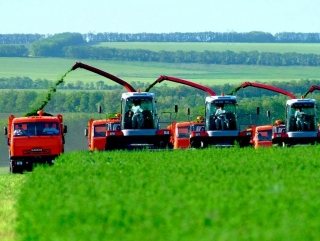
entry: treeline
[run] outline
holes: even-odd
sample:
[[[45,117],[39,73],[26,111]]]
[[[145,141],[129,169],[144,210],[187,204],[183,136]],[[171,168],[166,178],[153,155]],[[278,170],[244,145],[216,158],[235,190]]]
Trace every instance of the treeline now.
[[[79,45],[84,44],[85,42],[81,34],[77,33],[61,33],[63,34],[58,34],[54,35],[51,37],[43,39],[38,40],[32,43],[30,51],[31,56],[40,56],[61,57],[65,57],[65,50],[68,46]]]
[[[52,95],[51,100],[45,108],[46,111],[54,113],[62,112],[81,113],[92,113],[96,112],[98,106],[102,106],[103,110],[108,113],[120,112],[120,96],[126,90],[122,89],[121,90],[103,91],[58,91]],[[156,94],[158,106],[161,110],[173,110],[174,105],[178,104],[183,113],[188,107],[198,110],[195,114],[201,114],[203,111],[204,101],[207,94],[200,90],[183,85],[174,88],[166,86],[154,87],[149,91]],[[266,90],[249,87],[244,89],[240,89],[237,93],[239,104],[243,110],[254,112],[257,106],[267,109],[275,113],[279,113],[284,114],[285,102],[289,97]],[[43,92],[28,90],[23,91],[11,90],[7,91],[3,90],[0,96],[0,105],[2,113],[23,112],[27,113],[30,109],[37,108],[43,101],[46,97],[47,92]],[[300,86],[293,81],[289,83],[285,83],[274,85],[291,92],[291,89],[296,89],[297,91],[293,93],[298,97],[307,91],[311,85],[317,85],[320,81],[300,81]],[[210,86],[217,94],[226,93],[234,89],[238,85],[232,85],[227,84],[223,85],[218,85]],[[315,93],[307,97],[319,97],[319,93]]]
[[[247,52],[241,52],[237,53],[232,51],[205,51],[201,52],[191,51],[154,51],[139,49],[122,49],[103,47],[88,46],[89,44],[84,40],[82,35],[78,33],[64,33],[58,34],[51,37],[38,40],[31,44],[29,52],[27,48],[22,45],[0,45],[0,57],[24,57],[28,55],[39,57],[63,57],[79,59],[90,59],[103,60],[126,61],[158,62],[173,63],[189,63],[210,64],[233,65],[254,65],[277,66],[320,66],[320,55],[312,54],[303,54],[294,52],[290,53],[264,52],[253,51]]]
[[[72,58],[103,60],[128,61],[156,62],[175,63],[189,63],[210,64],[233,65],[253,65],[276,66],[320,66],[320,55],[314,54],[303,54],[294,52],[290,53],[264,52],[253,51],[247,52],[241,52],[237,53],[232,51],[225,51],[221,52],[217,51],[206,51],[202,52],[188,51],[161,51],[157,52],[148,50],[138,49],[121,49],[102,47],[85,47],[72,46],[65,48],[65,57]]]
[[[259,43],[320,43],[320,33],[280,32],[273,35],[271,33],[259,31],[243,32],[212,32],[209,31],[205,32],[189,32],[181,33],[183,32],[165,33],[114,33],[110,32],[98,33],[92,33],[80,34],[85,41],[90,42],[236,42]],[[40,39],[51,37],[53,35],[33,34],[0,34],[0,44],[29,44]]]
[[[21,89],[26,90],[34,89],[37,90],[44,90],[49,89],[54,85],[56,81],[52,81],[45,79],[39,79],[33,80],[28,77],[11,77],[9,78],[0,78],[0,89],[17,90]],[[109,85],[105,83],[109,82],[101,80],[93,82],[85,82],[78,80],[79,81],[68,83],[61,83],[57,88],[61,90],[82,90],[86,91],[105,90],[123,90],[122,85]],[[266,83],[267,85],[275,86],[293,93],[300,95],[304,93],[313,85],[320,86],[320,80],[314,79],[311,80],[307,79],[302,79],[298,81],[294,80],[289,82],[285,81],[274,81]],[[251,98],[252,97],[258,97],[263,95],[268,96],[273,96],[275,92],[273,92],[257,88],[247,87],[244,89],[240,89],[240,91],[243,95],[243,97]],[[232,90],[238,86],[236,85],[225,84],[223,85],[209,85],[208,87],[215,91],[217,93],[227,92]],[[182,96],[190,94],[190,87],[181,85],[177,89],[169,88],[167,89],[168,93],[174,94],[173,91]],[[135,88],[145,90],[152,83],[137,81],[132,81],[130,84]],[[164,82],[162,85],[152,89],[152,91],[159,91],[168,86]],[[160,96],[165,94],[165,92],[159,92]]]
[[[40,39],[44,38],[49,37],[48,35],[34,34],[0,34],[0,44],[30,44]]]
[[[183,33],[179,32],[171,33],[138,33],[134,34],[114,33],[100,33],[94,34],[92,33],[84,34],[85,39],[90,42],[227,42],[250,43],[320,43],[320,33],[305,33],[285,32],[277,33],[273,36],[271,33],[259,31],[253,31],[249,32],[207,32]]]
[[[27,57],[29,54],[29,50],[23,45],[18,45],[11,44],[7,45],[0,45],[0,57]]]
[[[320,66],[320,55],[314,54],[304,54],[293,52],[289,53],[263,52],[254,51],[237,53],[232,51],[225,51],[221,52],[217,51],[206,51],[202,52],[188,51],[161,51],[157,52],[148,50],[138,49],[120,49],[104,47],[76,46],[69,46],[63,47],[59,44],[44,43],[38,44],[36,41],[31,47],[32,56],[39,57],[63,57],[79,59],[111,60],[116,61],[130,61],[153,62],[176,63],[220,64],[221,65],[252,65],[275,66]],[[26,57],[30,52],[24,46],[6,45],[0,46],[0,57]]]

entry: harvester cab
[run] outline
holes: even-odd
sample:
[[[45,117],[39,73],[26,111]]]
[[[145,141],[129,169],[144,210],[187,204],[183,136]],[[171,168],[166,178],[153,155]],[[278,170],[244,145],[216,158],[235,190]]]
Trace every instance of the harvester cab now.
[[[251,87],[253,87],[268,90],[282,94],[287,96],[291,98],[291,99],[295,99],[297,97],[291,93],[287,91],[277,87],[265,84],[259,83],[248,82],[245,82],[227,94],[231,95],[235,93],[242,88]],[[255,146],[258,139],[255,135],[259,132],[255,131],[260,129],[254,125],[249,132],[249,130],[244,130],[240,132],[241,137],[242,136],[250,136],[252,140],[248,141]],[[277,137],[278,138],[273,138],[272,141],[275,145],[278,142],[282,142],[284,137],[286,136],[286,133],[282,132],[280,133],[273,133],[273,137]],[[277,130],[277,128],[272,128],[272,124],[267,128],[273,129],[273,131]],[[259,106],[257,109],[257,114],[259,114]],[[287,103],[291,101],[292,100],[288,100]]]
[[[153,93],[137,91],[128,83],[113,75],[85,64],[77,62],[72,69],[82,68],[98,74],[110,79],[123,86],[127,89],[128,92],[122,94],[121,101],[120,126],[115,130],[106,129],[106,139],[105,150],[110,150],[123,149],[127,150],[138,149],[162,149],[171,148],[170,139],[171,132],[167,129],[161,129],[159,126],[156,104],[156,99]]]
[[[218,146],[220,145],[225,146],[233,146],[235,141],[239,141],[239,126],[237,122],[237,101],[235,96],[223,96],[211,96],[206,98],[205,103],[205,127],[207,131],[208,137],[208,144]]]
[[[121,117],[121,129],[128,131],[140,129],[148,129],[150,130],[158,128],[157,115],[156,101],[154,93],[142,92],[137,92],[133,93],[123,93],[121,100],[121,112],[125,114]]]
[[[292,99],[286,101],[286,121],[285,119],[286,132],[281,134],[281,137],[278,144],[285,146],[300,145],[314,144],[319,141],[318,121],[317,112],[316,99]]]
[[[320,140],[320,137],[318,129],[318,122],[316,102],[315,99],[305,99],[307,94],[320,89],[318,86],[313,86],[299,99],[296,98],[294,94],[279,88],[265,84],[257,83],[245,82],[230,93],[233,93],[241,88],[244,88],[250,86],[269,90],[277,92],[286,95],[292,99],[287,100],[285,109],[286,109],[285,119],[284,123],[277,123],[273,124],[272,131],[272,145],[286,146],[303,145],[314,144]]]
[[[243,143],[244,138],[239,135],[239,127],[237,123],[237,101],[235,96],[225,96],[223,93],[221,96],[217,96],[215,92],[209,88],[192,82],[174,77],[162,75],[155,82],[148,87],[146,91],[152,88],[156,83],[160,83],[165,80],[166,80],[182,84],[205,91],[209,96],[205,100],[205,110],[204,123],[205,131],[202,132],[203,128],[199,131],[191,131],[190,136],[190,147],[194,148],[205,147],[209,145],[220,147],[227,147],[234,146],[235,142]],[[246,136],[245,139],[249,139]]]

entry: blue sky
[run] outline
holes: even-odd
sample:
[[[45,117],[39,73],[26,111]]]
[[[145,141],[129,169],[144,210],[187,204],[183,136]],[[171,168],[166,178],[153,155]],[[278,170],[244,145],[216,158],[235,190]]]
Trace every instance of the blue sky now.
[[[281,32],[320,32],[320,0],[195,0],[91,0],[87,1],[71,0],[0,0],[0,34],[24,33],[52,34],[65,32],[92,33],[108,32],[129,33],[141,33],[200,32],[206,31],[217,32],[238,32],[261,31],[273,33]]]

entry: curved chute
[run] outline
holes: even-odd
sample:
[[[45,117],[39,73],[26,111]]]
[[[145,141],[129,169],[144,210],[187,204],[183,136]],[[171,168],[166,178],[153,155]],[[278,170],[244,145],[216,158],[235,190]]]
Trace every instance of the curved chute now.
[[[297,98],[295,96],[295,95],[290,92],[287,91],[280,88],[265,84],[249,82],[244,82],[239,86],[237,87],[227,94],[228,95],[232,95],[242,88],[245,88],[250,86],[253,87],[264,89],[272,91],[288,96],[293,99]]]
[[[185,80],[170,76],[161,75],[157,80],[148,87],[145,91],[148,92],[156,83],[160,83],[165,80],[166,80],[182,84],[196,88],[206,92],[211,96],[216,96],[216,93],[212,90],[209,88],[196,83],[195,83]]]
[[[307,92],[303,94],[301,98],[305,98],[309,93],[311,93],[315,90],[320,90],[320,86],[312,85],[314,86],[311,86]]]
[[[136,92],[135,88],[133,88],[130,84],[123,80],[111,74],[96,68],[82,63],[81,62],[77,62],[72,68],[72,70],[74,70],[78,68],[82,68],[90,71],[105,77],[125,87],[128,91],[129,92]]]

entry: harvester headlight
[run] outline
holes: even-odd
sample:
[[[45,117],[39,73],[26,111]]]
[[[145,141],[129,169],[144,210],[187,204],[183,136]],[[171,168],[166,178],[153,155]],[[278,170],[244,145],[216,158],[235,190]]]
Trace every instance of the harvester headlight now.
[[[167,129],[165,132],[164,130],[164,135],[169,135],[170,133]]]
[[[17,165],[23,165],[23,162],[21,161],[17,161]]]
[[[110,136],[114,136],[115,134],[115,132],[110,132]]]
[[[276,134],[276,137],[281,137],[281,134]]]
[[[200,136],[201,134],[200,133],[196,133],[196,136]]]
[[[251,132],[249,131],[247,131],[246,134],[247,136],[251,136]]]

